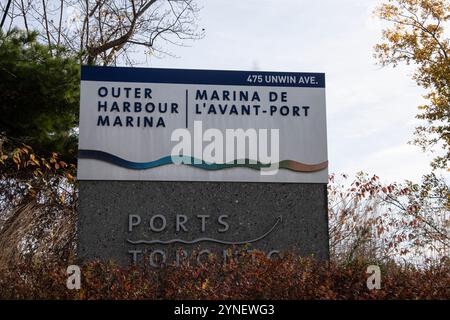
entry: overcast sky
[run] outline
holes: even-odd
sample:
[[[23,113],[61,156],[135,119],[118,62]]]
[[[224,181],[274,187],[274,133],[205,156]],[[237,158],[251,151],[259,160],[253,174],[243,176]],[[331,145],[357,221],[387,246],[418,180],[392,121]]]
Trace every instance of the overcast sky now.
[[[419,122],[415,118],[418,105],[423,102],[422,96],[423,92],[411,79],[412,68],[380,68],[373,57],[373,47],[381,38],[381,25],[373,15],[373,9],[381,1],[375,0],[270,0],[247,0],[243,1],[211,0],[198,2],[202,7],[199,26],[206,29],[206,36],[200,40],[188,43],[188,47],[165,46],[178,57],[151,58],[146,65],[154,67],[241,70],[312,72],[326,72],[326,84],[328,136],[328,148],[331,173],[354,173],[361,170],[376,174],[385,181],[419,180],[421,175],[429,171],[430,156],[422,153],[419,148],[407,144],[413,137],[414,128]]]

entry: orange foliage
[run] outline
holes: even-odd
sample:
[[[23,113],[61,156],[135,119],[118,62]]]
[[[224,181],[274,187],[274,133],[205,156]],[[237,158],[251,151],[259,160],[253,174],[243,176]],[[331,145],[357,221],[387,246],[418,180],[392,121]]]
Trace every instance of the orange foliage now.
[[[178,267],[166,266],[160,269],[131,267],[123,268],[111,263],[90,262],[81,266],[81,290],[67,290],[66,285],[66,266],[61,264],[29,265],[21,264],[0,273],[0,298],[7,299],[185,299],[450,299],[450,264],[431,266],[424,269],[408,268],[401,268],[395,265],[381,265],[381,289],[369,290],[366,285],[368,275],[366,273],[367,263],[360,261],[346,266],[316,261],[287,254],[284,258],[273,260],[267,259],[263,253],[255,252],[251,254],[242,254],[239,260],[224,266],[213,258],[200,267],[187,264]]]

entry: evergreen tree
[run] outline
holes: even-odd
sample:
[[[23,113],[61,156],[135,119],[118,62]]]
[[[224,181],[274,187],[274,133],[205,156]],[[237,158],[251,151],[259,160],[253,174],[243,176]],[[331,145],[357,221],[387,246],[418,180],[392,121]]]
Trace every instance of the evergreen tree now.
[[[46,46],[37,42],[37,33],[31,33],[27,34],[16,30],[6,35],[0,33],[0,133],[4,136],[17,139],[33,147],[36,151],[47,152],[60,152],[67,160],[74,160],[76,156],[77,145],[77,137],[76,128],[78,123],[80,70],[76,57],[70,56],[63,48]]]

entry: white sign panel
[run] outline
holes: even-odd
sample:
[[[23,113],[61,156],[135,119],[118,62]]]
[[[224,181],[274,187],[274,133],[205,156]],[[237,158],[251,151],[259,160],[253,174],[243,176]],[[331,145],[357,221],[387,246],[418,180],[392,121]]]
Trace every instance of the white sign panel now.
[[[328,173],[325,96],[325,76],[321,73],[301,73],[195,70],[101,67],[83,66],[81,80],[78,180],[134,180],[201,181],[280,182],[309,183],[327,183]]]

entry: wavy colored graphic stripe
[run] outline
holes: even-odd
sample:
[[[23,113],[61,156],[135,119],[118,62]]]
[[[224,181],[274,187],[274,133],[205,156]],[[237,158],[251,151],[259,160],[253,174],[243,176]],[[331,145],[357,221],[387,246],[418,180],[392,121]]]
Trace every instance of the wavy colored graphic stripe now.
[[[258,170],[262,168],[269,168],[271,164],[264,164],[259,162],[255,163],[251,163],[247,158],[243,160],[244,163],[235,163],[236,161],[224,164],[208,163],[189,156],[180,156],[174,157],[170,156],[166,156],[156,160],[148,162],[135,162],[127,160],[106,152],[97,150],[79,150],[79,158],[99,160],[113,164],[124,168],[138,170],[144,170],[170,164],[174,164],[174,158],[176,163],[180,163],[207,170],[220,170],[229,168],[242,167]],[[318,172],[328,167],[328,161],[316,164],[306,164],[291,160],[283,160],[279,162],[279,168],[287,169],[298,172]]]

